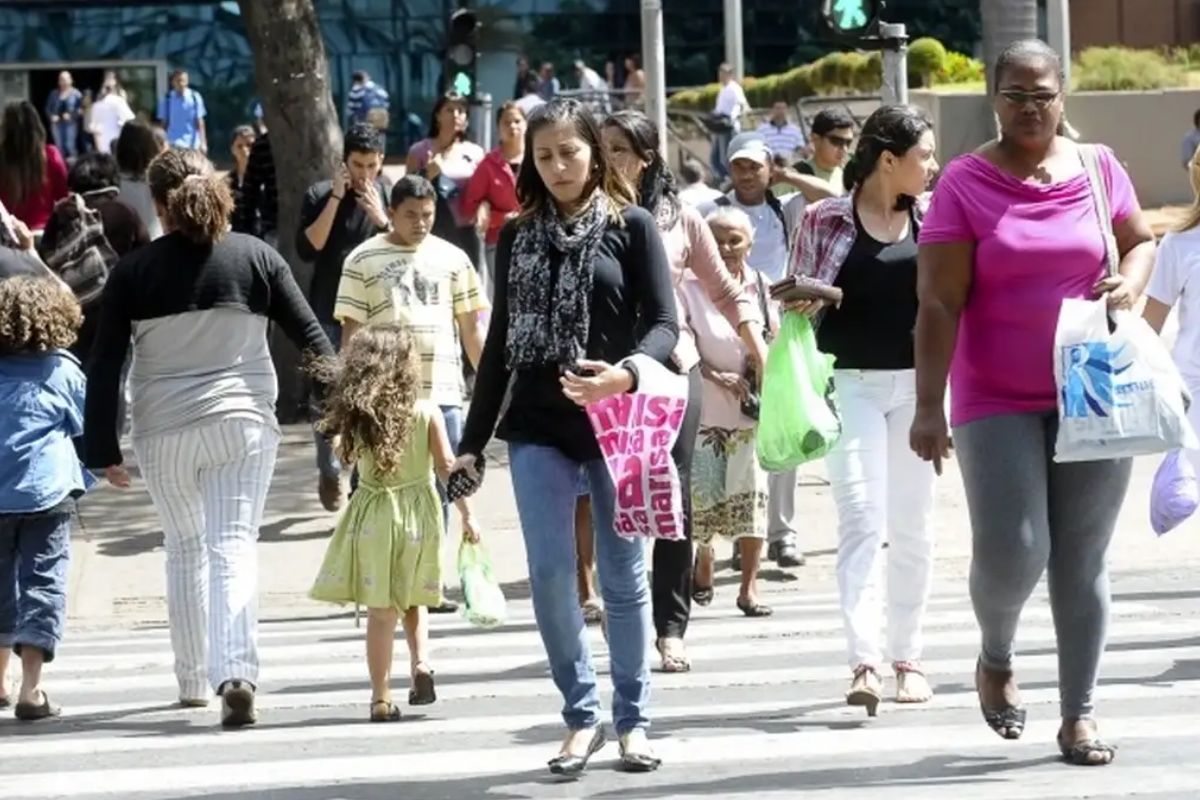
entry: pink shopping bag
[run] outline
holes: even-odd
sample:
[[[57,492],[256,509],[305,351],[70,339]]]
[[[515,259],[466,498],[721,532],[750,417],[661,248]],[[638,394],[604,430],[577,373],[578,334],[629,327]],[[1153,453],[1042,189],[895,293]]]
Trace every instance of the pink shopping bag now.
[[[657,362],[643,356],[634,356],[639,376],[637,392],[613,396],[588,406],[586,410],[614,486],[616,499],[615,532],[626,538],[644,537],[677,540],[684,538],[681,483],[671,452],[676,442],[687,408],[687,378],[670,372]]]

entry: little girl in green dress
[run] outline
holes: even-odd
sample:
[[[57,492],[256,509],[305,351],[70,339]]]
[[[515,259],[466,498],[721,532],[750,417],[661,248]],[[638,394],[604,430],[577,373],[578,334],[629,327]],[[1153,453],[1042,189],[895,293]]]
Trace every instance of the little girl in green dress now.
[[[366,648],[372,691],[370,720],[379,722],[400,720],[400,710],[391,700],[390,679],[396,626],[401,613],[410,656],[412,682],[408,698],[409,705],[424,705],[436,701],[433,672],[428,665],[428,627],[426,607],[442,603],[439,549],[445,531],[436,482],[438,476],[445,482],[454,458],[439,406],[417,399],[420,382],[419,361],[410,335],[402,324],[380,324],[363,328],[345,345],[338,360],[316,366],[328,391],[320,429],[333,438],[342,463],[356,462],[360,481],[330,541],[324,561],[310,594],[316,600],[342,604],[355,603],[368,609]],[[455,501],[462,518],[465,539],[474,543],[480,539],[467,501]]]

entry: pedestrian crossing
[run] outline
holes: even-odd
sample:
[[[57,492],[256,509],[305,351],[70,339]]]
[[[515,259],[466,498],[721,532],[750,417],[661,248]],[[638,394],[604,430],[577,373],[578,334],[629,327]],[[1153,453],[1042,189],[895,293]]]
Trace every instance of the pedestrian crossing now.
[[[513,601],[509,623],[498,630],[480,631],[459,618],[432,618],[433,665],[437,672],[439,703],[405,711],[405,721],[374,725],[366,723],[369,697],[361,636],[350,615],[265,621],[261,625],[260,725],[252,729],[222,732],[217,725],[218,703],[206,710],[177,710],[169,638],[165,629],[73,632],[46,673],[46,687],[64,710],[63,719],[27,725],[0,718],[0,798],[278,798],[282,800],[593,797],[704,798],[798,797],[933,800],[957,798],[1195,797],[1198,781],[1188,766],[1200,759],[1200,617],[1186,600],[1154,599],[1152,593],[1114,602],[1110,641],[1099,698],[1104,735],[1122,745],[1117,764],[1107,769],[1077,769],[1058,764],[1053,744],[1057,718],[1055,641],[1044,591],[1030,603],[1022,623],[1018,669],[1031,722],[1021,742],[1003,742],[982,724],[972,683],[977,637],[965,587],[948,586],[931,600],[925,628],[925,664],[938,696],[926,707],[885,706],[873,721],[841,701],[849,677],[835,594],[770,583],[764,598],[777,612],[770,620],[747,620],[733,606],[735,587],[720,586],[714,606],[698,609],[688,638],[693,672],[654,676],[653,737],[665,767],[651,776],[630,776],[615,771],[616,745],[608,745],[581,782],[560,784],[543,769],[562,737],[558,696],[550,680],[528,600]],[[400,644],[395,695],[405,697],[407,655]],[[602,636],[591,629],[598,669],[608,671]]]

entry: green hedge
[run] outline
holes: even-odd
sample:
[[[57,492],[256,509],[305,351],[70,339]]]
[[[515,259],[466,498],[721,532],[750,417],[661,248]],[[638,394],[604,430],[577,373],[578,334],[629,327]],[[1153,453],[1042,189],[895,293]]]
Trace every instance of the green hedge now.
[[[831,53],[811,63],[796,67],[784,73],[757,78],[747,77],[743,83],[750,105],[760,108],[765,107],[780,99],[793,103],[810,96],[855,93],[869,94],[878,92],[882,82],[882,58],[878,52],[847,51]],[[969,83],[983,80],[983,66],[981,62],[959,53],[947,51],[935,38],[921,38],[912,43],[909,54],[909,66],[916,83]],[[678,92],[669,98],[669,105],[675,109],[707,112],[713,109],[720,86],[714,83],[701,88]]]
[[[1097,47],[1083,50],[1073,68],[1074,89],[1080,91],[1156,90],[1169,87],[1186,85],[1186,69],[1176,61],[1171,61],[1161,52],[1150,50],[1140,50],[1118,47]]]
[[[806,97],[844,93],[870,93],[878,90],[882,77],[882,61],[879,53],[852,52],[831,53],[811,63],[794,68],[785,73],[758,78],[748,77],[742,82],[749,102],[754,107],[766,107],[779,100],[794,103]],[[683,91],[670,96],[669,105],[673,108],[709,112],[714,106],[720,86],[714,82],[702,88]]]

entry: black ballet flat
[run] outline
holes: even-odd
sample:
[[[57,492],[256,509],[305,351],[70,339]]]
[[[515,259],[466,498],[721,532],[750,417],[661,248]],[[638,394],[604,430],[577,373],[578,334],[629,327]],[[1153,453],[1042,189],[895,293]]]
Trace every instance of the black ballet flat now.
[[[548,761],[549,770],[553,775],[570,777],[577,776],[584,772],[591,757],[605,746],[607,738],[602,725],[598,725],[584,755],[576,755],[563,753]]]

